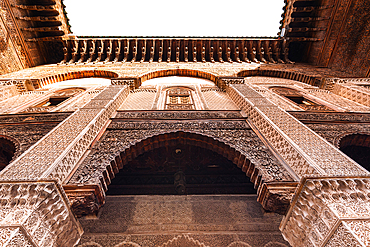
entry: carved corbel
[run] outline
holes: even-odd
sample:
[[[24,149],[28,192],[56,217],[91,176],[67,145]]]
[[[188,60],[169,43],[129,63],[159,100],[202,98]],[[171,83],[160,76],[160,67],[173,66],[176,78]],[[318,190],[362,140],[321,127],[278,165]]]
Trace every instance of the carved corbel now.
[[[150,48],[150,54],[149,63],[152,63],[154,59],[154,55],[155,51],[153,44]]]
[[[171,62],[171,54],[172,56],[171,51],[171,46],[169,46],[167,50],[167,61],[168,63]]]
[[[133,47],[132,55],[133,55],[131,62],[132,63],[136,62],[137,50],[137,48],[136,43]]]
[[[77,40],[73,40],[72,43],[72,53],[71,51],[72,56],[71,61],[70,59],[69,64],[73,63],[77,61],[78,53],[79,45],[79,41]]]
[[[127,62],[128,58],[129,50],[129,46],[128,45],[124,47],[123,58],[122,62]]]
[[[273,41],[272,42],[272,53],[275,61],[277,61],[279,63],[284,63],[284,62],[280,57],[281,53],[280,50],[281,52],[280,43],[279,44],[278,40],[275,40]]]
[[[203,63],[207,62],[206,61],[206,49],[203,45],[202,47],[201,58]]]
[[[176,48],[176,62],[178,63],[180,60],[180,48],[178,45]]]
[[[97,63],[101,61],[102,60],[102,56],[104,52],[105,46],[105,44],[103,40],[99,40],[100,45],[98,47],[98,54],[97,59],[93,62],[96,63]]]
[[[266,39],[263,43],[264,50],[265,54],[265,56],[268,62],[272,63],[276,63],[277,62],[273,59],[272,54],[272,47],[270,46],[270,42],[267,40]]]
[[[88,47],[87,40],[82,40],[81,53],[80,51],[81,56],[80,54],[80,60],[79,58],[78,63],[82,63],[86,58],[87,54],[87,49]]]
[[[119,60],[119,59],[121,52],[122,47],[120,39],[119,41],[118,39],[117,44],[115,50],[115,57],[113,61],[114,62],[118,62]]]
[[[261,47],[261,42],[259,39],[256,43],[256,49],[255,47],[256,52],[256,56],[259,61],[264,63],[268,63],[267,62],[264,57],[264,49],[262,45]]]
[[[239,56],[240,56],[239,48],[238,45],[235,49],[235,52],[236,62],[240,63],[243,61],[241,61]]]
[[[184,55],[184,61],[187,62],[188,62],[188,55],[189,53],[187,45],[185,48]]]
[[[111,61],[111,57],[113,50],[113,44],[112,40],[109,40],[109,46],[108,44],[106,55],[107,55],[105,60],[104,63],[110,62]]]
[[[193,62],[197,62],[197,48],[195,44],[193,47]]]
[[[58,64],[65,64],[67,62],[69,54],[69,42],[65,40],[61,41],[63,42],[63,52],[64,56],[63,60]]]
[[[291,64],[295,63],[291,61],[290,61],[288,57],[289,51],[289,44],[286,39],[284,39],[282,44],[283,56],[285,62]]]
[[[244,49],[243,56],[244,61],[248,63],[252,63],[251,62],[248,58],[248,49],[245,45]]]
[[[218,52],[218,58],[219,62],[223,63],[224,62],[222,57],[223,51],[222,53],[222,48],[220,45]]]
[[[146,51],[146,46],[143,46],[142,49],[141,54],[141,58],[140,63],[144,62],[145,61]]]
[[[209,51],[210,61],[213,63],[215,63],[214,56],[214,47],[210,47],[210,53]]]
[[[253,41],[248,41],[248,52],[250,56],[250,59],[252,62],[259,63],[259,62],[256,57],[256,49],[253,45]]]
[[[160,43],[159,52],[158,57],[158,61],[159,63],[162,62],[163,52],[163,40],[161,40]]]
[[[226,56],[227,60],[229,63],[233,63],[232,59],[231,58],[231,50],[230,46],[227,47]]]
[[[92,40],[87,43],[91,44],[89,46],[89,57],[85,63],[90,63],[93,59],[94,57],[96,44],[94,43],[97,41]]]

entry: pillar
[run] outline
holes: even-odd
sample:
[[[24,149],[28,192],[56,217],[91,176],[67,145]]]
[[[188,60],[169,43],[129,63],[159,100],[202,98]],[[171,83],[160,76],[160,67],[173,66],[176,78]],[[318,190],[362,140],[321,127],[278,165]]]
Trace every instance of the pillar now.
[[[3,170],[0,174],[0,246],[72,246],[79,241],[83,231],[70,209],[68,200],[61,186],[68,178],[82,156],[128,94],[130,89],[125,85],[111,85],[105,89],[84,106],[62,122]]]
[[[368,246],[370,242],[370,173],[288,113],[278,107],[258,93],[253,87],[253,78],[250,84],[234,84],[230,81],[227,91],[230,96],[246,114],[251,125],[260,132],[283,159],[288,166],[288,170],[292,171],[300,182],[288,212],[281,224],[280,228],[285,239],[293,246],[300,246],[304,247],[313,246]]]

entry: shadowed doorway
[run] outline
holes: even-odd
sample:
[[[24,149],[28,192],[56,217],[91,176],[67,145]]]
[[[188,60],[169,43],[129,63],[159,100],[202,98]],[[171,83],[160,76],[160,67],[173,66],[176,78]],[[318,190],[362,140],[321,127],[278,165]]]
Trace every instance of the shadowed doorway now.
[[[125,165],[112,181],[108,188],[107,195],[165,195],[188,194],[256,194],[256,191],[246,175],[243,171],[230,161],[216,152],[198,146],[181,144],[162,147],[143,153]]]

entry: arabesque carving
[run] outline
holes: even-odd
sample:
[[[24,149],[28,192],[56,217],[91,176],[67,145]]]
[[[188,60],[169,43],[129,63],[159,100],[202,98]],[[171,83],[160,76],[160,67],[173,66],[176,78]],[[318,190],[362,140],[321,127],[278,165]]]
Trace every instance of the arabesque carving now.
[[[120,155],[120,153],[143,140],[157,135],[179,131],[184,131],[210,137],[215,140],[219,141],[226,144],[235,149],[247,157],[261,172],[262,180],[266,182],[271,181],[287,181],[291,180],[289,174],[253,132],[244,121],[222,121],[211,123],[206,121],[190,120],[185,121],[180,121],[169,123],[164,123],[148,122],[144,123],[131,121],[127,122],[116,122],[111,123],[105,136],[94,149],[95,151],[89,155],[82,165],[78,169],[69,182],[71,184],[95,184],[99,183],[102,174],[110,163],[116,157]],[[254,151],[258,148],[258,152]]]
[[[370,191],[370,177],[329,177],[323,178],[307,177],[302,181],[300,186],[297,191],[289,211],[281,224],[280,228],[284,236],[289,242],[293,246],[367,246],[370,241],[369,229],[370,203],[369,193]]]
[[[187,235],[179,235],[160,246],[161,247],[175,247],[179,246],[198,247],[210,247],[208,246],[207,246],[203,243],[199,242],[199,241],[192,238]]]
[[[19,182],[8,182],[0,181],[0,232],[1,236],[0,241],[1,246],[28,246],[32,247],[37,246],[73,246],[78,242],[83,232],[81,227],[73,215],[69,208],[69,202],[62,189],[54,182],[43,181],[33,182],[29,181]]]
[[[228,119],[243,118],[238,110],[233,111],[227,110],[229,111],[119,111],[115,117],[115,118],[120,119],[210,119],[214,118],[221,119]]]
[[[367,78],[353,79],[340,79],[332,78],[333,82],[334,80],[332,92],[336,94],[353,101],[368,107],[370,107],[370,93],[369,86],[368,88],[369,83]]]
[[[86,105],[69,117],[32,147],[18,158],[0,173],[0,178],[4,180],[16,180],[42,178],[55,179],[61,183],[69,174],[100,130],[113,113],[123,101],[128,93],[128,86],[110,86],[104,90]]]
[[[286,112],[282,110],[266,99],[248,85],[238,84],[240,85],[231,85],[228,91],[230,96],[247,114],[250,120],[274,147],[300,178],[306,175],[353,175],[368,174],[368,172],[352,160],[340,152],[326,141]]]
[[[0,85],[0,102],[7,99],[12,97],[18,94],[18,92],[15,85],[10,85],[4,86],[6,85]]]

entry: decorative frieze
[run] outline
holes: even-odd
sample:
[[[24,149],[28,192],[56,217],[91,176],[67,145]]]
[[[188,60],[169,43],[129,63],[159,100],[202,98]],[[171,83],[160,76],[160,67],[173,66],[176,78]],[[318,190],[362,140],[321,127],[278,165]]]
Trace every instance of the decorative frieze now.
[[[121,78],[119,79],[112,79],[111,82],[112,85],[128,85],[130,88],[132,90],[136,88],[137,88],[137,86],[136,79],[131,78],[125,79]]]
[[[224,89],[231,84],[243,84],[245,83],[244,78],[230,78],[224,77],[226,78],[220,77],[222,78],[219,78],[217,82],[217,86],[222,89]]]
[[[232,110],[225,111],[119,111],[115,117],[117,119],[161,119],[165,120],[176,119],[228,119],[243,118],[239,110],[230,111]]]
[[[320,122],[322,123],[329,122],[354,123],[370,123],[370,114],[368,113],[354,113],[334,112],[290,112],[288,113],[295,117],[302,122],[306,123],[315,122]]]

